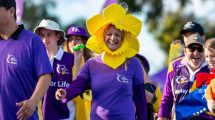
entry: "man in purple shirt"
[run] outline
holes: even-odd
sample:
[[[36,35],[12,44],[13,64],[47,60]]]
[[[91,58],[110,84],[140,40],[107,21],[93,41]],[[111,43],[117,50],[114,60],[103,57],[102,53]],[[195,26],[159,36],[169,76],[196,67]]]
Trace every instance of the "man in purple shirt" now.
[[[181,31],[181,33],[183,36],[185,45],[184,52],[184,56],[178,58],[174,60],[170,63],[169,68],[167,75],[165,86],[162,97],[161,104],[159,112],[159,116],[158,120],[178,119],[178,117],[176,113],[178,109],[177,108],[177,107],[187,96],[191,94],[195,87],[195,83],[196,79],[195,74],[201,72],[209,72],[209,70],[205,61],[204,56],[204,50],[203,48],[205,40],[204,31],[201,25],[195,22],[190,21],[186,23]],[[205,111],[200,114],[201,115],[193,113],[192,113],[184,118],[183,119],[203,120],[207,119],[211,120],[215,119],[213,117],[205,113]],[[189,113],[186,111],[179,111],[183,113]],[[193,106],[198,106],[198,104],[194,104]],[[191,111],[191,109],[189,110],[187,111]]]
[[[36,107],[38,103],[42,98],[47,90],[51,81],[51,76],[52,70],[43,44],[38,36],[27,30],[25,30],[23,26],[18,26],[16,23],[16,5],[15,0],[0,0],[0,53],[1,57],[0,62],[0,120],[7,120],[24,119],[37,120],[38,118],[36,110]]]

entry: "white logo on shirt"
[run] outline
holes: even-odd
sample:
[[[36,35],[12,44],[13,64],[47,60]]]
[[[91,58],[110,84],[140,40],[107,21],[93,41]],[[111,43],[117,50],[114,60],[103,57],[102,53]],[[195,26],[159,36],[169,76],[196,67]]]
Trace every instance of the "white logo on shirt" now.
[[[66,74],[70,74],[68,71],[68,70],[65,65],[63,65],[57,64],[57,68],[56,69],[58,73],[63,75]]]
[[[15,56],[8,54],[7,59],[7,63],[12,64],[17,64],[17,60],[18,61],[15,57]]]
[[[117,74],[117,79],[119,82],[128,83],[128,79],[124,76],[119,74]]]
[[[183,76],[179,76],[176,78],[176,82],[179,84],[183,84],[188,82],[187,78]]]

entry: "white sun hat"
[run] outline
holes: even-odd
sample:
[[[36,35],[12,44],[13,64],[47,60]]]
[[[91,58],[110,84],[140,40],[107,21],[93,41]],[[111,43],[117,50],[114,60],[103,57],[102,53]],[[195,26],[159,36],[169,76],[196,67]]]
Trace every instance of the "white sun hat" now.
[[[40,22],[39,26],[37,26],[34,30],[34,32],[38,34],[39,30],[39,29],[44,28],[49,30],[53,30],[59,32],[60,34],[60,38],[57,43],[58,46],[62,45],[66,40],[64,31],[60,29],[59,24],[54,21],[48,19],[44,19]]]

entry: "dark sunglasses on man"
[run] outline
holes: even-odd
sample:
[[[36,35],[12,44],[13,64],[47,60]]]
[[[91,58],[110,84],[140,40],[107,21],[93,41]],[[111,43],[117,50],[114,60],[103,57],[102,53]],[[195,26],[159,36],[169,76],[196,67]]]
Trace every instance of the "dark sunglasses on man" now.
[[[196,50],[200,53],[202,53],[204,50],[204,48],[200,46],[194,46],[190,45],[192,46],[185,47],[188,48],[190,52],[195,52]]]

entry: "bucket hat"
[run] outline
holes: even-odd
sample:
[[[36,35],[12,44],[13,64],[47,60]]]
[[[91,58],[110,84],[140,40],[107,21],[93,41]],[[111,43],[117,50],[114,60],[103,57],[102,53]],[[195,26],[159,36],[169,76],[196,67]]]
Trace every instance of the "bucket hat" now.
[[[56,31],[60,33],[60,38],[57,43],[58,46],[62,45],[66,40],[64,31],[60,29],[59,24],[54,21],[48,19],[44,19],[40,22],[39,26],[37,26],[34,30],[34,32],[38,34],[39,30],[42,28],[44,28],[50,30]]]

